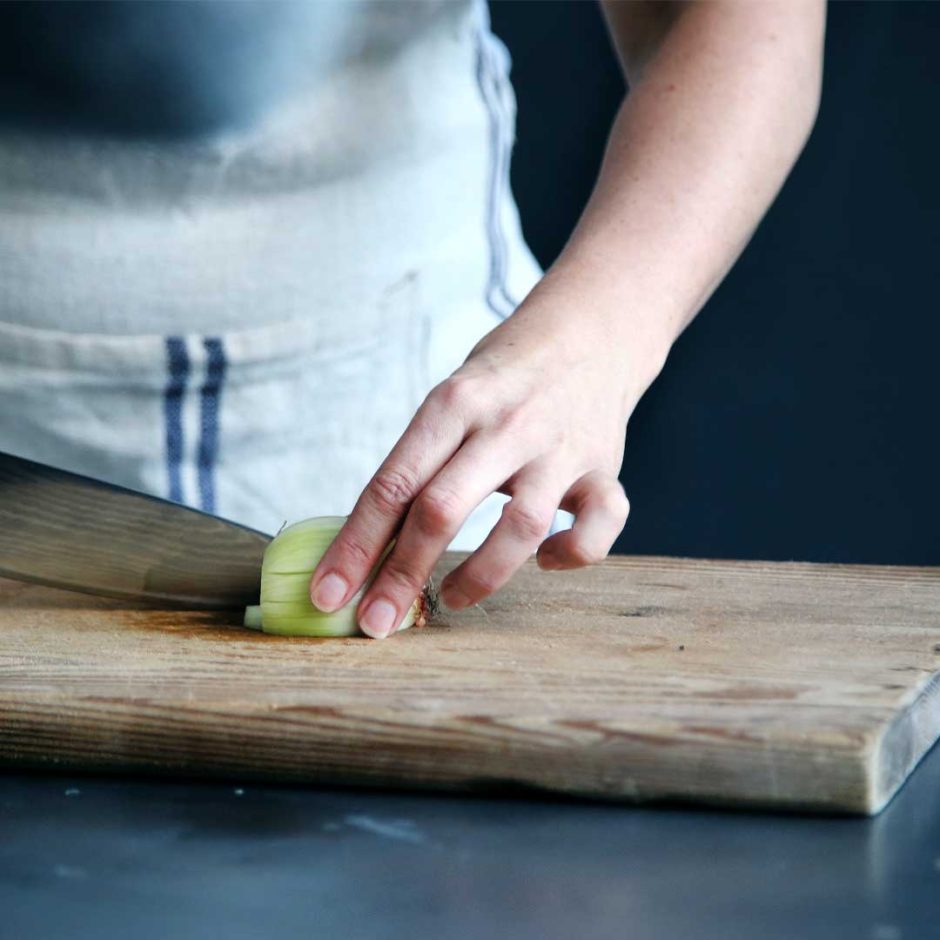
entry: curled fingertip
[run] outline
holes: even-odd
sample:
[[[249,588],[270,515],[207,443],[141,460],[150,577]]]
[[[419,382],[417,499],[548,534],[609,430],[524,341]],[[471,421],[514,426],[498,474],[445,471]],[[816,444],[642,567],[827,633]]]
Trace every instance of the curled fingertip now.
[[[549,571],[561,570],[565,567],[562,561],[552,552],[542,552],[537,555],[537,564],[542,570]]]
[[[453,611],[464,609],[472,605],[472,600],[461,590],[455,585],[451,583],[446,583],[441,586],[440,598],[446,607]]]

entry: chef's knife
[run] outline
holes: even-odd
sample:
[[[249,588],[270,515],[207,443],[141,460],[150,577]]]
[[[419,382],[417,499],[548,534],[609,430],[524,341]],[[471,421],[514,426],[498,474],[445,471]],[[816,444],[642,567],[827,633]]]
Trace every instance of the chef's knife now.
[[[0,576],[84,592],[188,607],[217,608],[244,606],[258,601],[262,554],[271,537],[252,529],[158,498],[0,452]]]

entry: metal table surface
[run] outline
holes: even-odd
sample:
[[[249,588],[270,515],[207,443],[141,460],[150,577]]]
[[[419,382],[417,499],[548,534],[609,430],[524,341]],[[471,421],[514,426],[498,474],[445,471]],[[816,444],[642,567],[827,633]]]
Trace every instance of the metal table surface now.
[[[845,938],[905,940],[940,936],[940,749],[934,749],[890,807],[875,820],[663,808],[639,808],[560,801],[446,796],[240,784],[17,774],[0,774],[0,938],[86,938],[312,938],[574,938],[803,940]]]

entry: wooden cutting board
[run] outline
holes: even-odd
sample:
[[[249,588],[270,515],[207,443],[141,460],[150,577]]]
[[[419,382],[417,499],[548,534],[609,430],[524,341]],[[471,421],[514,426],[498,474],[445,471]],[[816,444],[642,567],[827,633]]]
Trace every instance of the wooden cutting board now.
[[[699,802],[872,813],[882,808],[937,737],[940,727],[940,569],[828,566],[618,558],[588,571],[546,575],[530,565],[500,594],[478,608],[386,641],[286,639],[245,631],[234,613],[157,611],[0,580],[0,762],[10,765],[216,775],[283,780],[472,789],[508,785],[626,800],[676,799]]]

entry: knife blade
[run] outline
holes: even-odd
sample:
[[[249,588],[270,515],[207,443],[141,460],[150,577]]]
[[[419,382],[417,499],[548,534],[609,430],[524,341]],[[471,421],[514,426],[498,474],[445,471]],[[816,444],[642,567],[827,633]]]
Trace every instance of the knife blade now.
[[[271,537],[251,529],[166,500],[0,452],[0,576],[83,592],[187,607],[214,608],[238,607],[258,602],[262,554]]]

